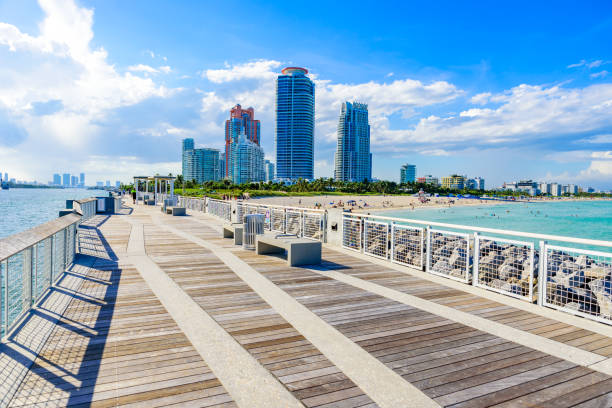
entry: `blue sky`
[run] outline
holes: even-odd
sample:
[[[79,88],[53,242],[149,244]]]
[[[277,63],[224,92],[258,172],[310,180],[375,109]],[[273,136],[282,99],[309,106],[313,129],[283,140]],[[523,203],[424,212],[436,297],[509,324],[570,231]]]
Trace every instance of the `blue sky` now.
[[[283,66],[294,65],[308,67],[316,84],[316,176],[331,176],[337,119],[342,100],[357,100],[370,104],[374,177],[398,180],[400,164],[415,163],[419,175],[459,173],[487,178],[487,188],[520,178],[563,182],[612,189],[612,2],[470,2],[403,3],[367,2],[251,2],[68,0],[0,0],[0,170],[21,179],[50,180],[52,172],[87,172],[89,181],[112,179],[129,180],[133,174],[180,171],[180,139],[192,136],[200,146],[222,147],[224,121],[234,103],[253,107],[262,124],[262,144],[268,157],[274,160],[274,78]]]

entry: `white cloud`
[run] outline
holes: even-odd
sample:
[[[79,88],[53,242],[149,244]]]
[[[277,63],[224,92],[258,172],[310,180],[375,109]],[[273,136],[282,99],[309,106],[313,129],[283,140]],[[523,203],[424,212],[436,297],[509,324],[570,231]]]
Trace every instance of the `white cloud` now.
[[[224,69],[209,69],[204,72],[202,76],[206,78],[210,81],[217,84],[229,82],[246,79],[272,79],[276,76],[275,69],[281,66],[281,62],[272,60],[259,60],[231,66],[227,62]]]
[[[0,23],[0,51],[2,83],[0,87],[0,112],[4,111],[23,131],[25,138],[19,141],[20,156],[16,159],[0,149],[0,162],[20,172],[24,178],[31,178],[36,174],[40,175],[44,166],[46,175],[52,165],[58,169],[66,166],[66,162],[83,163],[82,157],[86,157],[91,142],[102,137],[106,120],[119,108],[135,105],[152,97],[164,98],[173,95],[177,90],[171,90],[157,84],[150,78],[144,78],[129,72],[119,73],[109,61],[106,50],[101,47],[93,48],[93,10],[80,7],[71,0],[38,0],[44,16],[38,27],[38,32],[34,34],[22,32],[18,27],[4,22]],[[57,108],[43,116],[36,116],[36,110],[31,107],[52,102]],[[156,72],[154,68],[141,64],[130,67],[136,72]],[[92,169],[81,166],[81,170],[92,173]],[[26,158],[29,163],[22,165]],[[5,141],[0,137],[0,145]]]
[[[596,68],[610,63],[612,61],[594,60],[590,62],[584,59],[583,58],[580,62],[568,65],[567,68],[575,68],[584,67],[588,69]]]
[[[159,73],[157,72],[160,72],[156,69],[148,65],[142,64],[136,64],[138,65],[133,65],[128,67],[128,70],[134,72]]]
[[[584,143],[601,144],[608,143],[612,144],[612,134],[602,134],[598,135],[583,139],[579,140],[579,142]]]
[[[595,73],[590,74],[590,77],[593,78],[603,78],[607,76],[609,71],[603,70],[602,71]]]
[[[489,91],[484,93],[480,93],[476,95],[471,98],[471,102],[475,104],[485,104],[489,102],[492,95]]]
[[[592,131],[612,124],[612,84],[600,84],[582,88],[566,88],[559,86],[543,86],[522,84],[498,95],[494,95],[490,98],[502,104],[498,108],[471,109],[461,112],[458,118],[431,116],[421,119],[415,128],[395,131],[386,130],[383,138],[388,144],[399,143],[419,142],[434,143],[475,141],[479,143],[496,143],[508,139],[525,141],[543,139],[575,133]]]
[[[171,72],[172,71],[171,67],[166,65],[167,66],[160,66],[159,69],[161,72],[166,73],[166,74]]]

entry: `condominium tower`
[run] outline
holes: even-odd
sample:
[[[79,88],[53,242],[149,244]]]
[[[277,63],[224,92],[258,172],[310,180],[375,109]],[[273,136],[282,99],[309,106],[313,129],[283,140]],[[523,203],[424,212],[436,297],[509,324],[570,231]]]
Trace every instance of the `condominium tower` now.
[[[416,180],[416,166],[411,164],[406,164],[401,166],[400,171],[400,183],[415,182]]]
[[[183,140],[182,165],[182,173],[185,181],[194,181],[198,183],[202,183],[208,181],[215,181],[219,179],[219,150],[208,148],[201,148],[195,149],[193,139],[188,138]]]
[[[305,68],[288,67],[283,69],[277,79],[276,86],[276,132],[275,136],[276,152],[276,177],[281,180],[314,179],[314,123],[315,85],[307,76],[308,72]]]
[[[234,184],[238,184],[265,181],[264,155],[263,149],[259,145],[247,138],[245,134],[241,133],[238,137],[237,143],[232,146],[232,179]]]
[[[353,182],[361,182],[365,180],[371,180],[372,160],[372,156],[370,152],[370,126],[368,120],[368,108],[367,104],[343,102],[338,125],[337,150],[335,156],[335,168],[334,177],[336,180]]]
[[[227,177],[232,178],[233,165],[232,161],[232,146],[236,146],[240,134],[244,134],[248,140],[260,146],[260,121],[254,119],[254,110],[251,106],[247,109],[242,109],[241,105],[237,103],[230,111],[230,119],[226,120],[225,127],[225,169],[223,178]]]

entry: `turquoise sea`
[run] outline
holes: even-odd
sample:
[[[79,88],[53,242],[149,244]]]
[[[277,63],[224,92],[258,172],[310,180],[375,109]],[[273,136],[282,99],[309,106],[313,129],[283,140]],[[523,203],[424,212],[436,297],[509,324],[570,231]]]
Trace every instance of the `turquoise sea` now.
[[[70,189],[32,189],[15,188],[7,190],[0,190],[0,238],[28,229],[58,217],[58,212],[65,207],[67,199],[78,199],[96,196],[105,196],[109,194],[102,190]]]
[[[612,241],[612,201],[559,201],[555,202],[506,203],[497,205],[458,206],[448,208],[377,211],[377,215],[432,221],[463,225],[566,236]]]

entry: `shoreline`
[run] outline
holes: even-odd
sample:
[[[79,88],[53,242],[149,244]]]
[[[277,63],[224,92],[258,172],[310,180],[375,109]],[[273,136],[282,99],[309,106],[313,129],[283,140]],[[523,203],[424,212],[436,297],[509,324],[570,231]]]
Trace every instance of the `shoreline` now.
[[[335,208],[349,210],[360,213],[372,211],[394,211],[461,207],[472,206],[493,206],[507,204],[534,203],[612,201],[608,198],[583,198],[549,199],[511,200],[500,200],[469,198],[443,197],[426,197],[425,203],[418,197],[413,196],[361,195],[346,195],[293,196],[282,196],[252,197],[246,202],[259,202],[263,204],[268,204],[295,207],[328,209]]]

